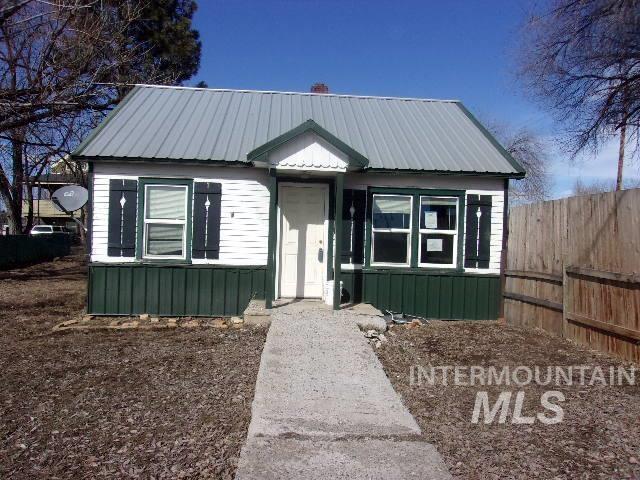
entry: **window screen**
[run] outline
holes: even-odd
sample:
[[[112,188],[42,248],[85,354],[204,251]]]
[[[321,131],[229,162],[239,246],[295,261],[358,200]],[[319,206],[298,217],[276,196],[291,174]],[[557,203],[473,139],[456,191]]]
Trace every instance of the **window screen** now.
[[[186,237],[187,185],[147,185],[145,189],[144,250],[144,257],[151,258],[167,258],[184,259],[186,250]]]
[[[372,264],[391,264],[404,265],[408,264],[410,258],[412,197],[399,195],[374,195],[372,209]]]

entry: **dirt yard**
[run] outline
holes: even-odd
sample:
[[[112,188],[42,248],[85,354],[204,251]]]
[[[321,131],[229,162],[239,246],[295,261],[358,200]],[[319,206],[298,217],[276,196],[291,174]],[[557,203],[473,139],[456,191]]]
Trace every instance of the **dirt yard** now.
[[[141,331],[51,333],[51,326],[81,313],[84,305],[86,273],[79,256],[0,274],[0,360],[2,367],[0,398],[0,478],[232,478],[250,419],[250,406],[266,330],[244,328],[224,329],[207,328]]]
[[[410,369],[412,365],[454,366],[515,367],[520,365],[534,367],[581,365],[599,366],[609,374],[609,366],[621,365],[617,361],[585,350],[540,332],[511,327],[493,322],[432,322],[427,326],[414,328],[394,327],[377,351],[390,379],[421,427],[427,439],[435,443],[455,477],[467,479],[577,479],[640,479],[640,372],[636,372],[635,386],[584,386],[509,386],[453,386],[451,373],[448,385],[429,386],[423,379],[422,385],[410,383]],[[537,420],[534,424],[512,424],[513,400],[507,422],[502,424],[471,423],[477,391],[487,391],[492,406],[502,390],[513,391],[514,400],[517,391],[525,391],[523,415],[535,416],[537,412],[551,414],[541,407],[540,396],[547,390],[559,390],[567,397],[564,402],[553,401],[564,409],[564,421],[554,425],[546,425]],[[540,379],[546,379],[546,367]],[[574,383],[580,378],[574,373]]]

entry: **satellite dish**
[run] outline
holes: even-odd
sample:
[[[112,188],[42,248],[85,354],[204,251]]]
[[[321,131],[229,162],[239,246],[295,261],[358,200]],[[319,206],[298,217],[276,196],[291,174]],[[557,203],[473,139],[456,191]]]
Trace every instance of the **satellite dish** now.
[[[55,208],[61,212],[68,213],[78,210],[86,204],[88,200],[88,191],[84,187],[76,185],[69,185],[60,188],[53,193],[51,199]]]

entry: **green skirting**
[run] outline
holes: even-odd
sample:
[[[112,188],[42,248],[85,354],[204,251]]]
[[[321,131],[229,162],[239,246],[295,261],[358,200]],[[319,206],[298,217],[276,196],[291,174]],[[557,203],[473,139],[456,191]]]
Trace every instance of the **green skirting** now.
[[[264,266],[174,265],[118,264],[91,264],[89,270],[88,303],[88,313],[100,315],[136,315],[144,313],[163,316],[226,316],[239,315],[243,312],[251,298],[264,299],[266,270]]]
[[[352,271],[342,270],[343,292],[343,302],[355,303],[362,302],[369,303],[381,310],[389,310],[433,319],[494,320],[498,317],[500,294],[500,277],[496,275],[485,275],[458,273],[444,273],[382,270]]]

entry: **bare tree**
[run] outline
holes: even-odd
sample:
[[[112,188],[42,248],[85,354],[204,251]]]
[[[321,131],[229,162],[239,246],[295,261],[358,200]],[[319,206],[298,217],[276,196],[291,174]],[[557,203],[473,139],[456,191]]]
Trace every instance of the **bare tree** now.
[[[10,232],[17,233],[22,231],[22,212],[25,199],[29,210],[25,230],[32,225],[32,178],[37,178],[47,166],[51,158],[60,155],[68,144],[70,131],[60,127],[76,124],[79,118],[108,109],[115,102],[116,94],[96,85],[97,81],[109,78],[112,69],[120,67],[133,60],[134,52],[128,52],[119,46],[119,32],[123,24],[110,21],[108,12],[97,9],[99,2],[85,2],[78,0],[52,1],[14,1],[0,12],[4,18],[0,26],[0,196],[7,209]]]
[[[576,196],[610,192],[620,190],[617,186],[617,180],[601,179],[599,180],[587,181],[580,177],[576,178],[572,188],[572,194]],[[640,179],[636,178],[627,178],[623,185],[623,189],[640,188]]]
[[[549,197],[550,189],[548,171],[548,159],[545,144],[538,136],[528,129],[524,128],[515,131],[502,125],[489,123],[489,128],[493,134],[501,143],[506,150],[524,167],[526,174],[525,179],[512,181],[510,187],[510,198],[517,203],[526,203],[545,200]]]
[[[520,74],[528,90],[552,110],[564,129],[565,146],[573,156],[586,149],[596,151],[613,136],[619,136],[619,146],[617,188],[622,188],[625,146],[634,145],[631,157],[638,154],[638,130],[640,126],[640,0],[549,0],[543,3],[543,12],[533,14],[526,24],[520,55],[521,65]]]
[[[129,88],[128,84],[139,82],[174,83],[175,78],[162,71],[149,61],[148,46],[132,39],[132,24],[138,20],[148,2],[141,0],[10,0],[8,5],[0,7],[0,199],[7,209],[10,232],[15,233],[31,228],[33,182],[48,166],[52,160],[63,158],[86,132],[93,127],[113,105],[119,101]],[[27,225],[22,226],[23,202],[28,206]],[[76,168],[80,175],[82,181],[82,170]]]

